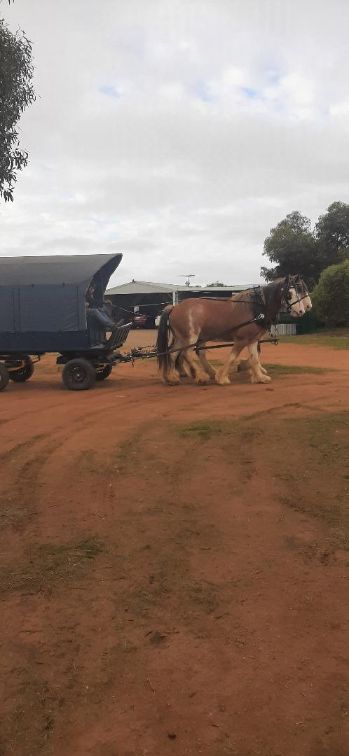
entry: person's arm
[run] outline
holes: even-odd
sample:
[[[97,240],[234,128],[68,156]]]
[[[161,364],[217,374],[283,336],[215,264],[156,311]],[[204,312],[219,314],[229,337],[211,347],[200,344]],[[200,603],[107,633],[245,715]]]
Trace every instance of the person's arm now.
[[[113,320],[103,310],[98,308],[90,307],[87,311],[88,320],[94,324],[98,325],[102,328],[106,330],[113,330],[115,324]]]

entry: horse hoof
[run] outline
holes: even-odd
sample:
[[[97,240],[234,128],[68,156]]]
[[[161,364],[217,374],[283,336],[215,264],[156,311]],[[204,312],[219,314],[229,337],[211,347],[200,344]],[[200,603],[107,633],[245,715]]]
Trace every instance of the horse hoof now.
[[[198,385],[205,385],[209,384],[210,381],[209,378],[199,378],[194,382]]]
[[[266,375],[262,375],[259,377],[252,376],[251,379],[251,383],[254,384],[265,384],[271,382],[271,377]]]
[[[220,379],[216,378],[216,381],[217,385],[221,385],[222,386],[227,385],[231,385],[229,378],[224,378]]]

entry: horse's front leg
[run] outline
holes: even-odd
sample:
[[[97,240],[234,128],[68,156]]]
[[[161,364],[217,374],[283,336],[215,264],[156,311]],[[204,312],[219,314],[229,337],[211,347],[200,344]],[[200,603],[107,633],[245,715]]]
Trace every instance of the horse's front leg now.
[[[244,346],[244,345],[235,344],[232,349],[230,354],[226,362],[216,373],[215,380],[220,385],[230,385],[229,373],[238,357]]]
[[[254,342],[248,346],[249,356],[249,362],[251,378],[251,383],[267,383],[271,381],[271,377],[268,375],[266,370],[261,365],[259,358],[258,346],[258,342]]]
[[[267,371],[262,365],[260,356],[261,354],[261,347],[259,341],[257,344],[257,348],[259,363],[260,370],[261,370],[263,374],[268,375]]]

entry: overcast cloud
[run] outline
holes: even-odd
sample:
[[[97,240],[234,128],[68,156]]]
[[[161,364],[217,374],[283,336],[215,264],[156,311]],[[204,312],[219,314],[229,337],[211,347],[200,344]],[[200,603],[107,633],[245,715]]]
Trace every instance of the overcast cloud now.
[[[112,283],[136,279],[183,283],[179,274],[194,273],[198,284],[218,279],[228,283],[258,283],[264,239],[273,225],[296,208],[315,221],[333,200],[348,201],[349,151],[349,3],[345,0],[44,0],[15,0],[14,6],[2,3],[0,12],[13,30],[21,26],[34,44],[36,103],[28,109],[21,121],[21,143],[30,153],[30,165],[19,175],[13,205],[0,205],[1,255],[44,254],[122,251],[125,257]]]

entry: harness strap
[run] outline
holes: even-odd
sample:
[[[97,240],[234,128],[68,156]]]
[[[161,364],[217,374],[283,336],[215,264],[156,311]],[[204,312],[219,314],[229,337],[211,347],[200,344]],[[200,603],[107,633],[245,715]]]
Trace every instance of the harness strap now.
[[[309,294],[308,293],[303,295],[303,296],[298,298],[298,299],[291,303],[288,302],[285,297],[285,296],[283,292],[283,298],[286,305],[286,308],[289,313],[291,311],[293,306],[309,296]]]

